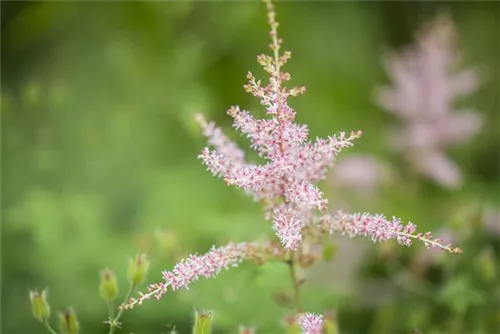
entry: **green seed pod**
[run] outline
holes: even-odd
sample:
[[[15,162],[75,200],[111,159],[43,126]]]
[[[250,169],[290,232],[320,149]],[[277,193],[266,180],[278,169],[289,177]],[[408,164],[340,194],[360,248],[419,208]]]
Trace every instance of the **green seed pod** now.
[[[137,285],[143,282],[146,277],[150,264],[150,262],[144,253],[141,253],[134,258],[130,260],[129,264],[128,273],[128,277],[130,281],[133,285]]]
[[[79,324],[76,315],[71,307],[59,313],[60,327],[62,334],[77,334],[79,331]]]
[[[50,316],[50,307],[46,299],[46,290],[44,290],[40,293],[37,291],[30,291],[29,295],[30,297],[33,315],[37,319],[42,322],[45,322]]]
[[[198,312],[200,311],[195,311],[195,322],[193,328],[193,334],[211,334],[212,332],[213,314],[211,311],[206,311]]]
[[[117,279],[115,273],[108,269],[106,269],[101,272],[101,276],[99,289],[101,298],[102,298],[106,301],[113,301],[117,296],[118,292],[118,288]]]

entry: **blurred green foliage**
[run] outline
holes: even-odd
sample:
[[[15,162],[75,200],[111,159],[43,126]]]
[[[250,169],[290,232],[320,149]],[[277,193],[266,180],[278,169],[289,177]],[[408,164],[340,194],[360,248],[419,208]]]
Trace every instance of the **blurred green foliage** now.
[[[99,298],[99,272],[109,265],[117,274],[121,292],[126,290],[127,259],[144,250],[152,261],[147,282],[160,281],[162,269],[169,268],[179,259],[191,252],[205,252],[212,244],[261,238],[270,235],[270,228],[264,221],[260,208],[236,189],[229,188],[206,172],[196,156],[205,143],[191,115],[200,111],[229,130],[230,122],[224,111],[234,103],[262,114],[257,102],[243,92],[247,69],[260,73],[254,57],[265,50],[268,42],[264,7],[258,2],[2,2],[1,60],[2,152],[2,331],[6,333],[34,333],[43,331],[31,316],[28,290],[49,286],[49,301],[55,311],[73,305],[84,333],[106,333],[106,305]],[[353,208],[397,215],[434,230],[451,220],[458,207],[478,205],[499,210],[499,114],[500,5],[492,2],[423,3],[417,2],[331,2],[306,3],[278,2],[277,7],[280,32],[293,56],[289,67],[294,83],[307,85],[308,94],[293,101],[300,122],[309,124],[313,136],[360,128],[366,133],[354,148],[344,153],[370,153],[399,167],[403,179],[372,203],[347,194],[331,194],[333,199],[347,196]],[[387,80],[380,63],[383,51],[411,41],[414,31],[443,7],[448,7],[456,20],[468,62],[479,65],[485,81],[480,91],[467,102],[481,112],[488,121],[480,136],[451,153],[466,174],[466,184],[459,192],[449,193],[423,180],[405,178],[404,168],[388,149],[385,132],[396,121],[373,105],[373,87]],[[498,263],[498,241],[484,241],[491,236],[473,232],[461,246],[468,255],[453,267],[454,274],[433,298],[414,298],[410,293],[369,310],[355,302],[356,297],[315,284],[304,284],[305,305],[315,312],[327,307],[340,309],[340,330],[347,332],[410,332],[413,326],[431,332],[455,329],[441,324],[442,304],[446,305],[447,319],[463,332],[483,332],[490,327],[479,325],[481,310],[495,296],[484,292],[498,281],[498,264],[494,273],[496,280],[477,280],[474,264],[491,252]],[[164,333],[174,325],[181,332],[190,332],[193,307],[215,310],[215,332],[234,330],[241,324],[257,327],[263,334],[276,332],[285,313],[271,297],[277,289],[288,289],[287,268],[280,263],[256,267],[249,264],[221,275],[215,280],[199,282],[190,290],[168,295],[160,302],[152,301],[123,315],[126,333]],[[374,267],[385,268],[384,259],[367,259]],[[376,277],[369,271],[360,277]]]

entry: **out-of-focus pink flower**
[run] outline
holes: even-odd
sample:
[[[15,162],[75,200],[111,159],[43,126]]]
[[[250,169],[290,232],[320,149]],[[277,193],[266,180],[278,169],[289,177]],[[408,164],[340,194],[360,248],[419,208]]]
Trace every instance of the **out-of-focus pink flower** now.
[[[461,174],[457,166],[444,154],[440,152],[428,152],[425,154],[421,154],[410,158],[413,163],[424,173],[431,178],[439,182],[443,186],[449,188],[455,188],[461,184]]]
[[[298,316],[298,323],[302,330],[303,334],[321,334],[323,331],[323,324],[324,322],[323,315],[321,315],[310,313],[305,313]]]
[[[364,191],[376,189],[382,181],[388,177],[388,171],[376,158],[366,155],[354,155],[342,159],[336,163],[335,167],[332,171],[331,176],[333,185],[337,189],[342,189],[347,188]]]
[[[453,145],[466,142],[479,131],[482,121],[479,115],[473,110],[455,110],[454,103],[457,99],[475,91],[478,85],[477,73],[472,69],[454,70],[460,59],[457,46],[457,36],[451,17],[443,14],[423,28],[418,35],[415,43],[399,52],[388,55],[385,64],[388,73],[393,82],[393,87],[382,87],[377,94],[378,105],[402,119],[403,127],[394,131],[391,138],[394,147],[405,154],[421,173],[447,188],[457,188],[462,184],[460,169],[445,155],[445,149]]]

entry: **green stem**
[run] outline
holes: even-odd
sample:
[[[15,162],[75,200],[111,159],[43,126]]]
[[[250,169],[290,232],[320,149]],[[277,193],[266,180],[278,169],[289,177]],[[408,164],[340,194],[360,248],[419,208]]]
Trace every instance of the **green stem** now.
[[[48,321],[49,320],[45,320],[44,322],[43,320],[43,323],[47,330],[52,334],[57,334],[57,333],[50,325]]]
[[[109,319],[114,319],[114,305],[113,300],[109,300],[107,303],[108,312],[109,316]]]
[[[110,327],[109,334],[113,334],[118,326],[119,322],[118,322],[121,317],[124,310],[124,308],[119,308],[119,310],[116,316],[116,317],[113,318],[113,313],[115,313],[111,310],[114,309],[111,307],[110,315],[111,317],[110,323],[109,321]],[[135,284],[131,284],[131,285],[123,303],[124,304],[129,300],[136,286]]]
[[[302,306],[300,292],[300,288],[299,283],[296,276],[295,266],[293,254],[292,253],[292,257],[287,263],[289,267],[289,271],[292,282],[293,289],[294,293],[294,300],[296,309],[298,313],[303,313]]]

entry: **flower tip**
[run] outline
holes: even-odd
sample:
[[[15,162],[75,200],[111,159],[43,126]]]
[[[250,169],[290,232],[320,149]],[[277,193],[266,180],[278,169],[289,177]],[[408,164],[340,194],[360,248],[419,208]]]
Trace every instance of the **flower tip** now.
[[[194,114],[194,118],[198,123],[202,124],[205,123],[205,119],[203,115],[200,113],[196,113]]]
[[[362,136],[364,134],[363,130],[358,130],[356,131],[355,131],[353,135],[354,135],[354,137],[358,138]]]

